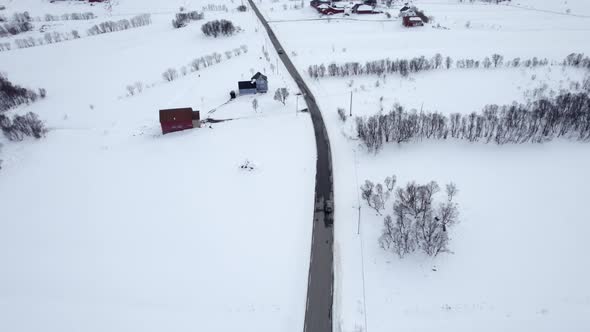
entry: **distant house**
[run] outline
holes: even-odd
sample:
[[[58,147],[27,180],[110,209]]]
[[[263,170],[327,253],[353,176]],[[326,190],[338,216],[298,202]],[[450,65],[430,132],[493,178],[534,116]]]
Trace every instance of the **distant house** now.
[[[407,3],[405,6],[400,9],[399,17],[415,16],[416,14],[416,7],[412,6],[409,6]]]
[[[357,5],[353,6],[353,12],[359,14],[375,14],[379,13],[379,11],[375,11],[373,6],[365,4],[355,4]]]
[[[167,134],[167,133],[200,127],[200,111],[195,111],[191,108],[176,108],[174,109],[163,109],[159,111],[160,122],[163,134]]]
[[[266,93],[268,90],[268,78],[264,75],[259,72],[257,72],[251,79],[250,81],[238,81],[239,94],[241,95],[261,93]]]
[[[264,75],[259,72],[258,72],[252,77],[252,81],[254,81],[256,85],[256,88],[257,92],[262,93],[266,93],[268,90],[268,80],[267,76]]]
[[[403,26],[408,27],[410,27],[423,26],[424,24],[421,18],[417,16],[404,16],[403,19]]]

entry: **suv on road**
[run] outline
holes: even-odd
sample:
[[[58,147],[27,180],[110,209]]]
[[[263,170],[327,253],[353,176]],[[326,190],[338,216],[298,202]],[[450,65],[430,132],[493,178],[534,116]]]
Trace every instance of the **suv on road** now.
[[[331,200],[326,200],[324,204],[324,212],[328,214],[329,214],[333,213],[334,209],[333,201]]]

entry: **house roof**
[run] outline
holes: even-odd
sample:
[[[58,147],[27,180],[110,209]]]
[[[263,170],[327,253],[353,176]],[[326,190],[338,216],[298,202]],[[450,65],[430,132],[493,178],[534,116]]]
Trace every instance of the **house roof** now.
[[[159,111],[160,122],[169,122],[188,121],[192,121],[193,113],[192,108],[176,108],[174,109],[163,109]]]
[[[238,84],[239,89],[256,89],[256,83],[251,81],[239,81]]]
[[[422,22],[422,19],[418,17],[409,17],[409,20],[412,21],[418,22]]]
[[[264,75],[259,72],[257,72],[252,78],[252,80],[256,80],[260,78],[261,78],[266,81],[267,80],[267,76]]]

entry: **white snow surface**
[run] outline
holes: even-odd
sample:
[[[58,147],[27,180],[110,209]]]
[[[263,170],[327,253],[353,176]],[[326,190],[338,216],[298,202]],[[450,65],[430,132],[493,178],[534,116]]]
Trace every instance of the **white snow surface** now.
[[[351,93],[353,115],[370,115],[389,110],[394,102],[417,110],[467,113],[480,111],[486,104],[510,104],[553,95],[561,90],[572,91],[589,73],[580,70],[553,65],[537,69],[443,70],[412,74],[407,79],[395,75],[308,79],[325,119],[332,146],[335,188],[335,281],[334,330],[340,332],[367,331],[589,331],[590,325],[590,265],[584,254],[589,251],[590,219],[586,201],[590,194],[590,147],[586,144],[559,140],[543,145],[530,144],[501,146],[453,141],[437,142],[427,141],[401,145],[389,144],[377,155],[367,153],[354,138],[354,118],[342,124],[336,112],[339,107],[349,111]],[[496,52],[508,59],[540,57],[556,63],[572,52],[590,53],[590,19],[566,14],[566,8],[577,14],[590,14],[590,4],[586,1],[512,1],[512,5],[461,4],[454,0],[422,1],[415,0],[414,4],[436,19],[422,28],[405,29],[396,17],[399,6],[390,10],[394,18],[377,15],[361,19],[348,19],[338,15],[319,19],[312,9],[280,11],[281,3],[264,3],[265,11],[286,51],[296,53],[293,60],[305,77],[309,65],[415,57],[439,53],[453,57],[481,59]],[[359,187],[365,179],[380,182],[394,173],[400,186],[412,180],[421,183],[434,180],[443,185],[453,180],[458,186],[461,221],[451,232],[450,253],[430,258],[418,253],[401,259],[378,246],[384,217],[376,215],[360,198]],[[445,29],[432,28],[438,24]],[[391,210],[391,199],[386,208]]]
[[[273,74],[260,49],[268,42],[251,11],[242,14],[235,10],[238,4],[222,0],[230,12],[205,12],[206,19],[175,31],[170,23],[179,6],[200,10],[207,1],[168,1],[118,0],[109,14],[102,5],[54,4],[40,0],[0,1],[8,11],[29,10],[33,16],[55,13],[94,11],[98,18],[92,22],[71,22],[89,26],[102,21],[150,12],[154,23],[150,26],[50,45],[0,53],[0,68],[14,83],[33,88],[47,88],[47,99],[8,112],[13,113],[37,112],[50,129],[47,138],[14,143],[2,138],[0,189],[0,331],[112,331],[300,331],[303,325],[311,236],[315,166],[315,146],[312,126],[307,113],[295,114],[295,98],[289,98],[286,107],[272,99],[273,88],[288,87],[294,96],[297,88],[283,68]],[[234,120],[183,132],[161,135],[158,119],[158,109],[189,106],[202,111],[202,118],[213,108],[212,118]],[[167,84],[160,75],[168,68],[181,68],[194,58],[220,52],[224,61]],[[242,96],[222,107],[239,80],[249,79],[257,70],[269,75],[270,92],[264,95]],[[202,36],[200,24],[218,18],[230,19],[244,30],[235,36],[215,39]],[[129,97],[125,87],[139,80],[149,87],[141,94]],[[249,52],[226,60],[224,52],[247,44]],[[253,171],[243,171],[239,167],[246,159],[257,165]],[[251,108],[254,97],[259,101],[258,113]],[[277,55],[271,52],[273,65]]]

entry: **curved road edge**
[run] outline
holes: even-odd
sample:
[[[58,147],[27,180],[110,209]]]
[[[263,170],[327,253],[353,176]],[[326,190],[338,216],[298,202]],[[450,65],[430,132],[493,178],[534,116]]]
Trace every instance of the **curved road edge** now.
[[[304,332],[332,332],[332,311],[334,279],[333,258],[334,221],[333,216],[333,210],[326,213],[325,204],[327,200],[334,202],[332,165],[332,159],[329,139],[322,115],[313,95],[291,61],[285,51],[279,52],[284,49],[266,20],[252,0],[248,0],[251,7],[266,30],[268,35],[280,58],[289,73],[295,81],[304,97],[310,113],[315,135],[317,155],[316,168],[315,201],[313,220],[312,238],[304,328]]]

